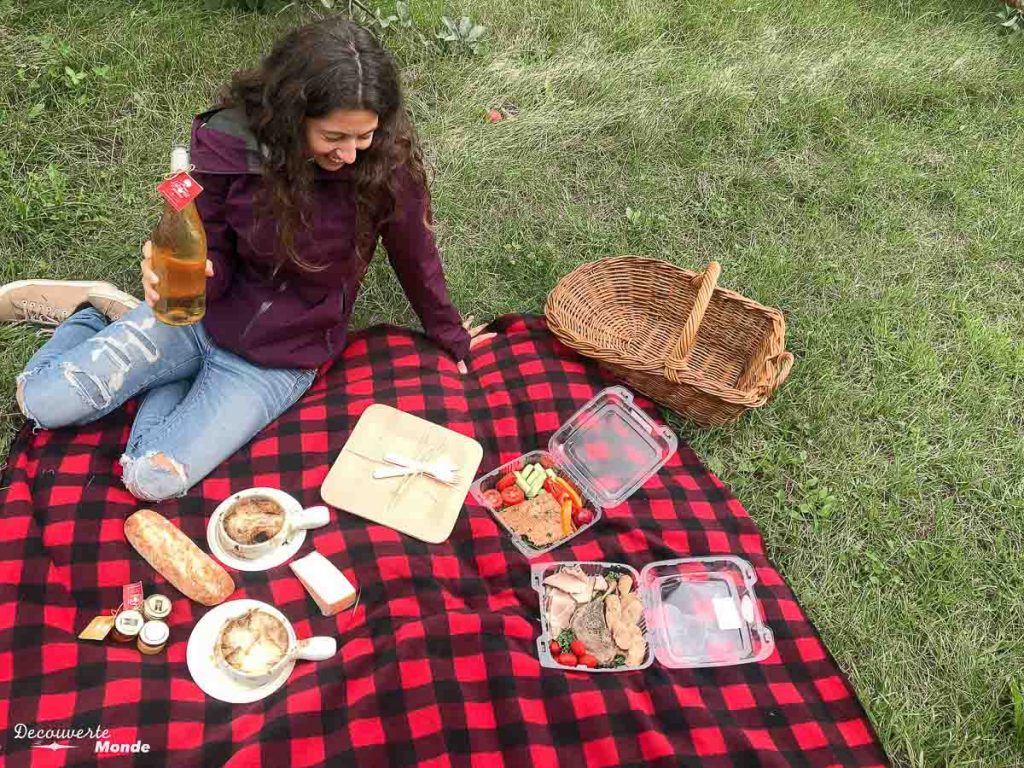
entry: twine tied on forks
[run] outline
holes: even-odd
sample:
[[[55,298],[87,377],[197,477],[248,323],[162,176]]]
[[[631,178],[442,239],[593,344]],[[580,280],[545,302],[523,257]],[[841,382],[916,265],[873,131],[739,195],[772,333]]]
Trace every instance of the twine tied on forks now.
[[[420,444],[424,447],[414,459],[398,453],[388,452],[381,456],[373,456],[348,448],[344,449],[350,453],[372,462],[386,465],[374,470],[372,477],[379,480],[400,477],[404,478],[391,497],[388,511],[391,512],[415,478],[422,476],[428,477],[446,486],[455,487],[460,481],[458,466],[446,459],[428,460],[431,456],[436,454],[441,446],[426,440]]]

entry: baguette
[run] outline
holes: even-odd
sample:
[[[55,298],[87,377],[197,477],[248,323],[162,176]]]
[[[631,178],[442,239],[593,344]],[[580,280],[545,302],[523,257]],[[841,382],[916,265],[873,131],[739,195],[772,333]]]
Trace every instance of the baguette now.
[[[125,520],[125,535],[132,547],[165,579],[187,597],[206,606],[218,605],[234,592],[235,586],[229,574],[178,528],[153,510],[139,509]]]

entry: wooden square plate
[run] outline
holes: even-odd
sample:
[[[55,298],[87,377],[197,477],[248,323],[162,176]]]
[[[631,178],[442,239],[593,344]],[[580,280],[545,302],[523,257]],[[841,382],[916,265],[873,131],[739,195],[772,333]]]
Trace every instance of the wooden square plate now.
[[[322,485],[321,494],[324,501],[333,506],[429,543],[440,543],[448,538],[462,509],[467,493],[482,460],[482,446],[475,440],[433,423],[383,404],[373,404],[365,410]],[[447,461],[457,467],[458,479],[452,486],[425,475],[373,479],[374,470],[392,466],[382,460],[386,454],[398,454],[413,460],[432,462]]]

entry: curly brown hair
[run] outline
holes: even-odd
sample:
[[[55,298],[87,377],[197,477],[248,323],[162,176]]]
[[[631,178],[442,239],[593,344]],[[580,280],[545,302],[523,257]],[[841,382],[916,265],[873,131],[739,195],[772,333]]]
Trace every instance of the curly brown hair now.
[[[380,120],[369,148],[359,152],[353,166],[356,210],[356,249],[364,270],[375,249],[374,227],[395,211],[397,171],[404,167],[426,190],[427,180],[417,136],[404,107],[397,68],[391,56],[367,30],[345,18],[333,17],[296,28],[278,40],[258,68],[236,72],[217,98],[222,106],[243,108],[256,141],[261,145],[265,192],[261,208],[276,219],[281,265],[288,264],[301,270],[318,271],[327,265],[308,263],[295,251],[296,229],[307,227],[314,170],[306,147],[304,119],[322,117],[337,109],[374,111]],[[427,225],[430,219],[428,195]]]

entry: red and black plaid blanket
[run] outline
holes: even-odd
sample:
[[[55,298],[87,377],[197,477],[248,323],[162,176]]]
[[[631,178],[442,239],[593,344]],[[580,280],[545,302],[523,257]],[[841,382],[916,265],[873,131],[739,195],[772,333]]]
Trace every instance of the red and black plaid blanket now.
[[[300,636],[334,634],[340,651],[329,663],[299,663],[285,687],[254,705],[228,705],[206,697],[189,677],[184,656],[190,630],[205,611],[167,586],[124,540],[123,520],[138,507],[113,474],[130,425],[130,407],[86,429],[19,434],[3,477],[0,558],[0,740],[8,765],[80,765],[95,760],[93,740],[64,740],[71,749],[43,751],[16,728],[99,728],[108,729],[110,741],[149,743],[151,752],[134,756],[134,764],[300,766],[576,766],[869,766],[887,762],[864,710],[784,581],[767,559],[758,529],[737,500],[686,447],[626,503],[608,511],[599,526],[549,555],[552,559],[607,560],[634,565],[685,555],[735,554],[752,561],[759,575],[758,596],[778,643],[775,654],[760,664],[702,670],[670,670],[655,664],[641,672],[598,675],[542,669],[537,660],[538,603],[528,565],[485,510],[468,503],[447,543],[431,546],[336,510],[331,526],[311,532],[300,554],[315,545],[363,588],[357,611],[325,619],[286,565],[264,573],[233,573],[241,596],[271,602],[293,621]],[[310,505],[318,502],[320,485],[362,411],[373,402],[386,403],[475,437],[485,447],[484,470],[546,443],[559,424],[606,384],[595,367],[557,343],[539,319],[511,316],[494,323],[501,336],[474,357],[467,377],[417,333],[381,326],[354,336],[343,358],[319,380],[305,398],[184,498],[155,506],[205,548],[205,523],[217,504],[233,492],[252,486],[278,486]],[[138,580],[173,597],[171,642],[163,655],[145,656],[132,647],[79,641],[76,636],[92,617],[119,605],[122,585]]]

